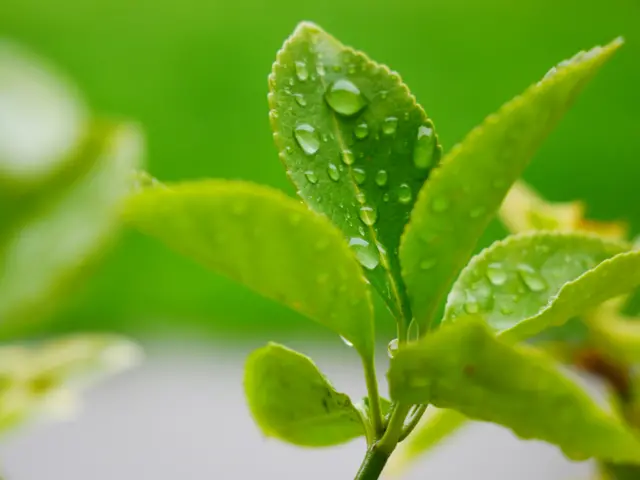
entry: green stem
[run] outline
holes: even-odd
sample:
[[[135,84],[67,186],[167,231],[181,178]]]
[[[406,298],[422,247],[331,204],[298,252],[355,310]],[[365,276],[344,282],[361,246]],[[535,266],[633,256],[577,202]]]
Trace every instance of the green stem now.
[[[376,439],[384,432],[383,422],[380,405],[380,401],[378,389],[378,385],[376,375],[375,368],[372,361],[363,359],[363,365],[369,400],[369,406],[370,414]]]
[[[376,445],[373,445],[368,451],[357,474],[356,475],[355,480],[377,480],[380,476],[389,458],[390,454],[378,449]]]
[[[426,410],[429,405],[419,405],[415,411],[409,422],[405,426],[404,424],[403,430],[399,439],[399,442],[401,442],[408,437],[418,424]]]

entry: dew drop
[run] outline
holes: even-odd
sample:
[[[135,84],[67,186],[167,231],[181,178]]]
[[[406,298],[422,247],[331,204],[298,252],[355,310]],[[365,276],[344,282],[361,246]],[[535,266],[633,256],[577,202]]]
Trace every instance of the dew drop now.
[[[350,150],[343,150],[341,154],[341,156],[342,160],[345,165],[351,165],[355,162],[355,158],[353,154]]]
[[[305,177],[309,183],[313,184],[317,184],[318,180],[318,178],[314,171],[309,170],[304,173]]]
[[[504,315],[509,315],[513,313],[513,309],[510,306],[504,305],[502,307],[501,305],[500,312]]]
[[[363,205],[359,210],[359,214],[360,218],[364,224],[370,226],[374,225],[377,219],[377,212],[375,208],[367,205]]]
[[[388,202],[390,198],[389,193],[384,193],[382,197],[382,198],[384,202]]]
[[[375,178],[375,182],[378,186],[382,187],[385,186],[388,180],[388,175],[386,171],[384,170],[379,170],[376,175]]]
[[[475,314],[479,312],[479,305],[474,299],[470,299],[465,302],[464,307],[465,311],[469,314]]]
[[[420,268],[423,270],[428,270],[432,268],[436,265],[437,261],[435,258],[426,258],[420,262]]]
[[[358,185],[362,185],[365,182],[366,178],[366,173],[364,169],[357,167],[353,169],[353,176],[355,181]]]
[[[364,139],[368,136],[369,132],[369,129],[367,124],[365,123],[361,123],[356,126],[354,130],[354,134],[357,139]]]
[[[296,101],[298,104],[299,105],[303,107],[307,105],[307,104],[306,100],[302,94],[295,94],[294,96]]]
[[[301,81],[305,81],[308,79],[309,75],[307,67],[305,62],[300,61],[296,61],[295,64],[295,69],[297,78]]]
[[[432,167],[437,160],[436,151],[436,140],[432,125],[421,125],[418,130],[417,139],[414,148],[413,160],[416,167],[422,169],[426,169]]]
[[[315,130],[311,125],[305,123],[297,126],[294,131],[295,139],[306,155],[313,155],[319,150],[320,142],[317,134]]]
[[[393,358],[396,354],[398,350],[399,344],[398,340],[397,338],[390,341],[387,347],[387,351],[389,358]]]
[[[388,92],[386,91],[381,91],[380,93],[380,97],[383,101],[384,100],[387,98],[388,94]]]
[[[446,211],[449,207],[450,203],[449,203],[448,199],[447,199],[443,197],[437,197],[433,199],[431,207],[434,212],[438,213]]]
[[[349,347],[353,347],[353,343],[348,340],[345,337],[341,336],[340,337],[341,339],[345,345]]]
[[[355,64],[350,64],[347,69],[347,72],[350,74],[355,74],[356,72],[356,68]]]
[[[411,201],[412,197],[412,193],[411,189],[409,185],[405,183],[404,183],[399,186],[398,191],[398,201],[402,204],[407,204]]]
[[[392,117],[390,117],[385,118],[385,119],[382,126],[382,130],[383,134],[388,135],[395,135],[397,129],[398,121],[397,117],[390,116]]]
[[[532,267],[525,264],[521,264],[517,266],[517,270],[520,277],[529,290],[536,292],[540,292],[545,290],[549,287],[546,282],[542,276]]]
[[[350,81],[345,79],[341,79],[334,82],[329,86],[325,96],[326,101],[333,110],[339,114],[345,116],[351,116],[361,111],[368,103],[356,85]]]
[[[498,263],[492,263],[487,266],[486,275],[492,285],[496,286],[500,286],[505,284],[508,278],[507,274],[502,265]]]
[[[337,166],[330,162],[327,168],[329,178],[334,181],[338,181],[340,177],[340,173]]]
[[[354,237],[350,239],[349,244],[350,248],[354,251],[356,257],[362,266],[369,270],[375,269],[379,263],[379,257],[377,252],[365,239],[358,237]]]
[[[318,62],[316,65],[316,71],[319,76],[321,76],[321,77],[325,75],[325,68],[323,63],[322,62]]]
[[[366,199],[365,193],[361,191],[358,191],[356,194],[356,201],[357,199],[358,203],[363,204],[365,203]]]

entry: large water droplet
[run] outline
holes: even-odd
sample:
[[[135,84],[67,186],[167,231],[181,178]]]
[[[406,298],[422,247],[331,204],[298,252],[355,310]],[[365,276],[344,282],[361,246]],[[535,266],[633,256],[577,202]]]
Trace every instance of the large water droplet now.
[[[307,67],[305,62],[300,61],[296,61],[295,64],[295,69],[297,78],[301,81],[305,81],[307,80],[309,75]]]
[[[323,76],[325,75],[325,68],[323,63],[319,61],[318,61],[316,65],[316,71],[318,75],[322,77]]]
[[[417,140],[415,144],[413,157],[414,165],[418,168],[424,169],[432,167],[437,159],[435,154],[436,140],[434,131],[432,125],[424,125],[419,127],[417,136]]]
[[[350,150],[345,150],[341,152],[341,156],[342,160],[345,165],[351,165],[355,162],[355,158],[353,154]]]
[[[320,145],[320,141],[314,127],[305,123],[297,126],[294,131],[295,138],[298,144],[307,155],[314,155],[319,149]]]
[[[529,265],[525,264],[521,264],[517,266],[517,270],[520,277],[524,283],[531,291],[536,292],[540,292],[546,290],[548,286],[544,279],[534,268]]]
[[[299,105],[303,107],[307,105],[307,103],[305,97],[301,94],[295,94],[294,96],[296,101]]]
[[[345,345],[349,347],[353,347],[353,343],[348,340],[345,337],[341,336],[340,337],[341,339]]]
[[[395,356],[397,352],[399,347],[399,343],[397,338],[390,341],[387,348],[387,351],[389,358],[393,358]]]
[[[340,177],[340,173],[337,166],[330,162],[327,168],[329,178],[334,181],[338,181]]]
[[[411,201],[412,197],[412,193],[411,189],[409,185],[405,183],[404,183],[399,186],[398,191],[398,201],[403,204],[407,204]]]
[[[373,207],[365,205],[360,208],[359,213],[360,218],[365,225],[371,226],[376,223],[377,217],[377,210]]]
[[[304,175],[308,182],[312,184],[317,184],[318,180],[316,173],[310,170],[308,171],[306,171]]]
[[[357,139],[363,139],[367,137],[369,133],[369,129],[367,124],[365,123],[361,123],[357,125],[356,126],[354,130],[354,134]]]
[[[356,194],[356,200],[361,204],[365,203],[366,199],[365,193],[361,191],[358,191]]]
[[[377,251],[364,239],[358,237],[354,237],[349,240],[349,245],[354,252],[357,259],[361,264],[364,267],[370,270],[375,269],[379,263],[379,257]]]
[[[382,126],[382,130],[383,134],[388,135],[393,135],[395,134],[397,129],[398,121],[397,117],[387,117],[384,121]]]
[[[344,116],[350,116],[354,115],[363,109],[367,104],[366,100],[356,85],[350,81],[345,79],[340,79],[330,85],[325,95],[325,99],[331,108],[338,113]]]
[[[388,175],[386,171],[384,170],[379,170],[376,175],[375,178],[375,182],[378,186],[382,187],[385,186],[388,180]]]
[[[358,185],[362,185],[365,182],[366,178],[366,173],[364,169],[358,167],[353,169],[353,176],[355,181]]]
[[[438,213],[446,211],[449,207],[450,203],[448,199],[443,197],[437,197],[433,199],[431,206],[433,211]]]
[[[508,278],[507,274],[502,265],[498,263],[492,263],[487,266],[486,276],[489,280],[494,286],[500,286],[505,284]]]

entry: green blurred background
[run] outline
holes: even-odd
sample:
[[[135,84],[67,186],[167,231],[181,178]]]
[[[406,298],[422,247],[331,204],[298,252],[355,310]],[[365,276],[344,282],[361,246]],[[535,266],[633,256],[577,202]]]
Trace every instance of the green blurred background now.
[[[82,88],[95,111],[138,120],[147,132],[149,172],[164,181],[208,177],[240,178],[268,184],[293,194],[273,147],[267,115],[267,76],[278,48],[300,20],[313,20],[343,41],[398,71],[434,120],[447,150],[488,114],[542,76],[554,64],[581,50],[623,34],[628,43],[600,74],[539,153],[524,177],[550,199],[586,199],[592,218],[629,220],[635,233],[640,229],[640,203],[637,196],[640,171],[640,6],[639,0],[536,0],[427,0],[365,1],[325,0],[313,2],[241,0],[234,2],[215,0],[3,0],[0,9],[0,35],[15,39],[58,64]],[[324,335],[322,330],[290,312],[198,267],[155,242],[132,232],[125,232],[120,242],[69,307],[54,321],[29,329],[27,333],[41,333],[45,330],[111,329],[129,333],[183,331],[205,336],[286,335],[302,332]],[[391,333],[391,321],[381,308],[380,323]],[[495,225],[485,237],[485,243],[502,232]]]

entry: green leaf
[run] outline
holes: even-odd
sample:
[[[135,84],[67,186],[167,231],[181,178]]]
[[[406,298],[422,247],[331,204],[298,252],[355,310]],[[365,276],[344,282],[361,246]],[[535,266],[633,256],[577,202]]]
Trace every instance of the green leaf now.
[[[597,47],[587,53],[581,53],[554,69],[545,78],[505,105],[495,114],[490,116],[447,154],[420,192],[401,243],[400,258],[413,312],[423,332],[432,327],[439,307],[451,285],[472,254],[478,239],[498,209],[510,187],[521,174],[539,146],[557,123],[586,83],[621,44],[622,40],[616,40],[604,48]]]
[[[540,439],[558,445],[570,458],[581,459],[593,456],[614,462],[626,462],[640,459],[640,440],[612,413],[605,411],[576,384],[559,371],[557,365],[541,353],[525,346],[514,346],[494,337],[486,324],[479,317],[466,317],[427,335],[420,341],[400,350],[392,360],[388,376],[391,396],[396,401],[412,403],[431,403],[438,407],[458,410],[469,418],[492,422],[508,427],[521,437]]]
[[[606,259],[630,248],[623,243],[582,233],[540,232],[515,235],[495,243],[473,258],[455,283],[448,298],[443,321],[449,321],[468,314],[480,314],[494,330],[512,338],[521,339],[532,336],[553,325],[560,325],[595,304],[591,300],[585,301],[581,287],[572,287],[572,282],[581,282],[580,277]],[[617,292],[616,282],[620,280],[625,285],[629,281],[613,277],[593,285],[593,288],[604,288],[599,292],[588,292],[592,299],[607,298],[600,295],[608,291]],[[572,300],[568,295],[577,296],[570,306],[566,302]]]
[[[299,194],[312,209],[328,216],[348,240],[371,282],[396,317],[409,321],[411,316],[401,276],[397,253],[400,237],[419,189],[440,157],[441,149],[432,123],[396,73],[372,61],[362,53],[344,45],[315,25],[308,23],[301,23],[279,52],[269,80],[270,117],[276,144],[285,167]]]
[[[347,395],[336,391],[308,357],[278,344],[271,343],[251,353],[247,361],[244,382],[247,401],[254,419],[265,435],[272,436],[296,445],[314,447],[334,446],[365,434],[365,428],[358,412]]]
[[[128,340],[112,335],[75,335],[47,341],[42,344],[27,346],[10,345],[0,348],[0,433],[4,433],[8,430],[39,414],[54,418],[69,415],[77,402],[75,392],[81,384],[89,379],[93,381],[96,377],[119,372],[136,364],[141,356],[140,349]]]
[[[364,358],[371,360],[373,356],[373,315],[369,291],[359,266],[341,235],[327,219],[310,211],[298,202],[273,189],[239,181],[210,180],[172,185],[144,190],[130,199],[125,216],[129,222],[143,232],[158,238],[171,247],[208,267],[245,285],[266,297],[280,302],[335,331],[353,344]]]
[[[16,321],[29,321],[48,313],[58,304],[64,291],[79,280],[112,239],[118,226],[121,204],[129,189],[127,180],[131,170],[136,167],[141,155],[141,138],[137,129],[127,125],[93,124],[87,137],[74,156],[74,168],[56,180],[55,185],[21,196],[12,203],[0,206],[3,213],[0,227],[0,318],[4,324]]]

